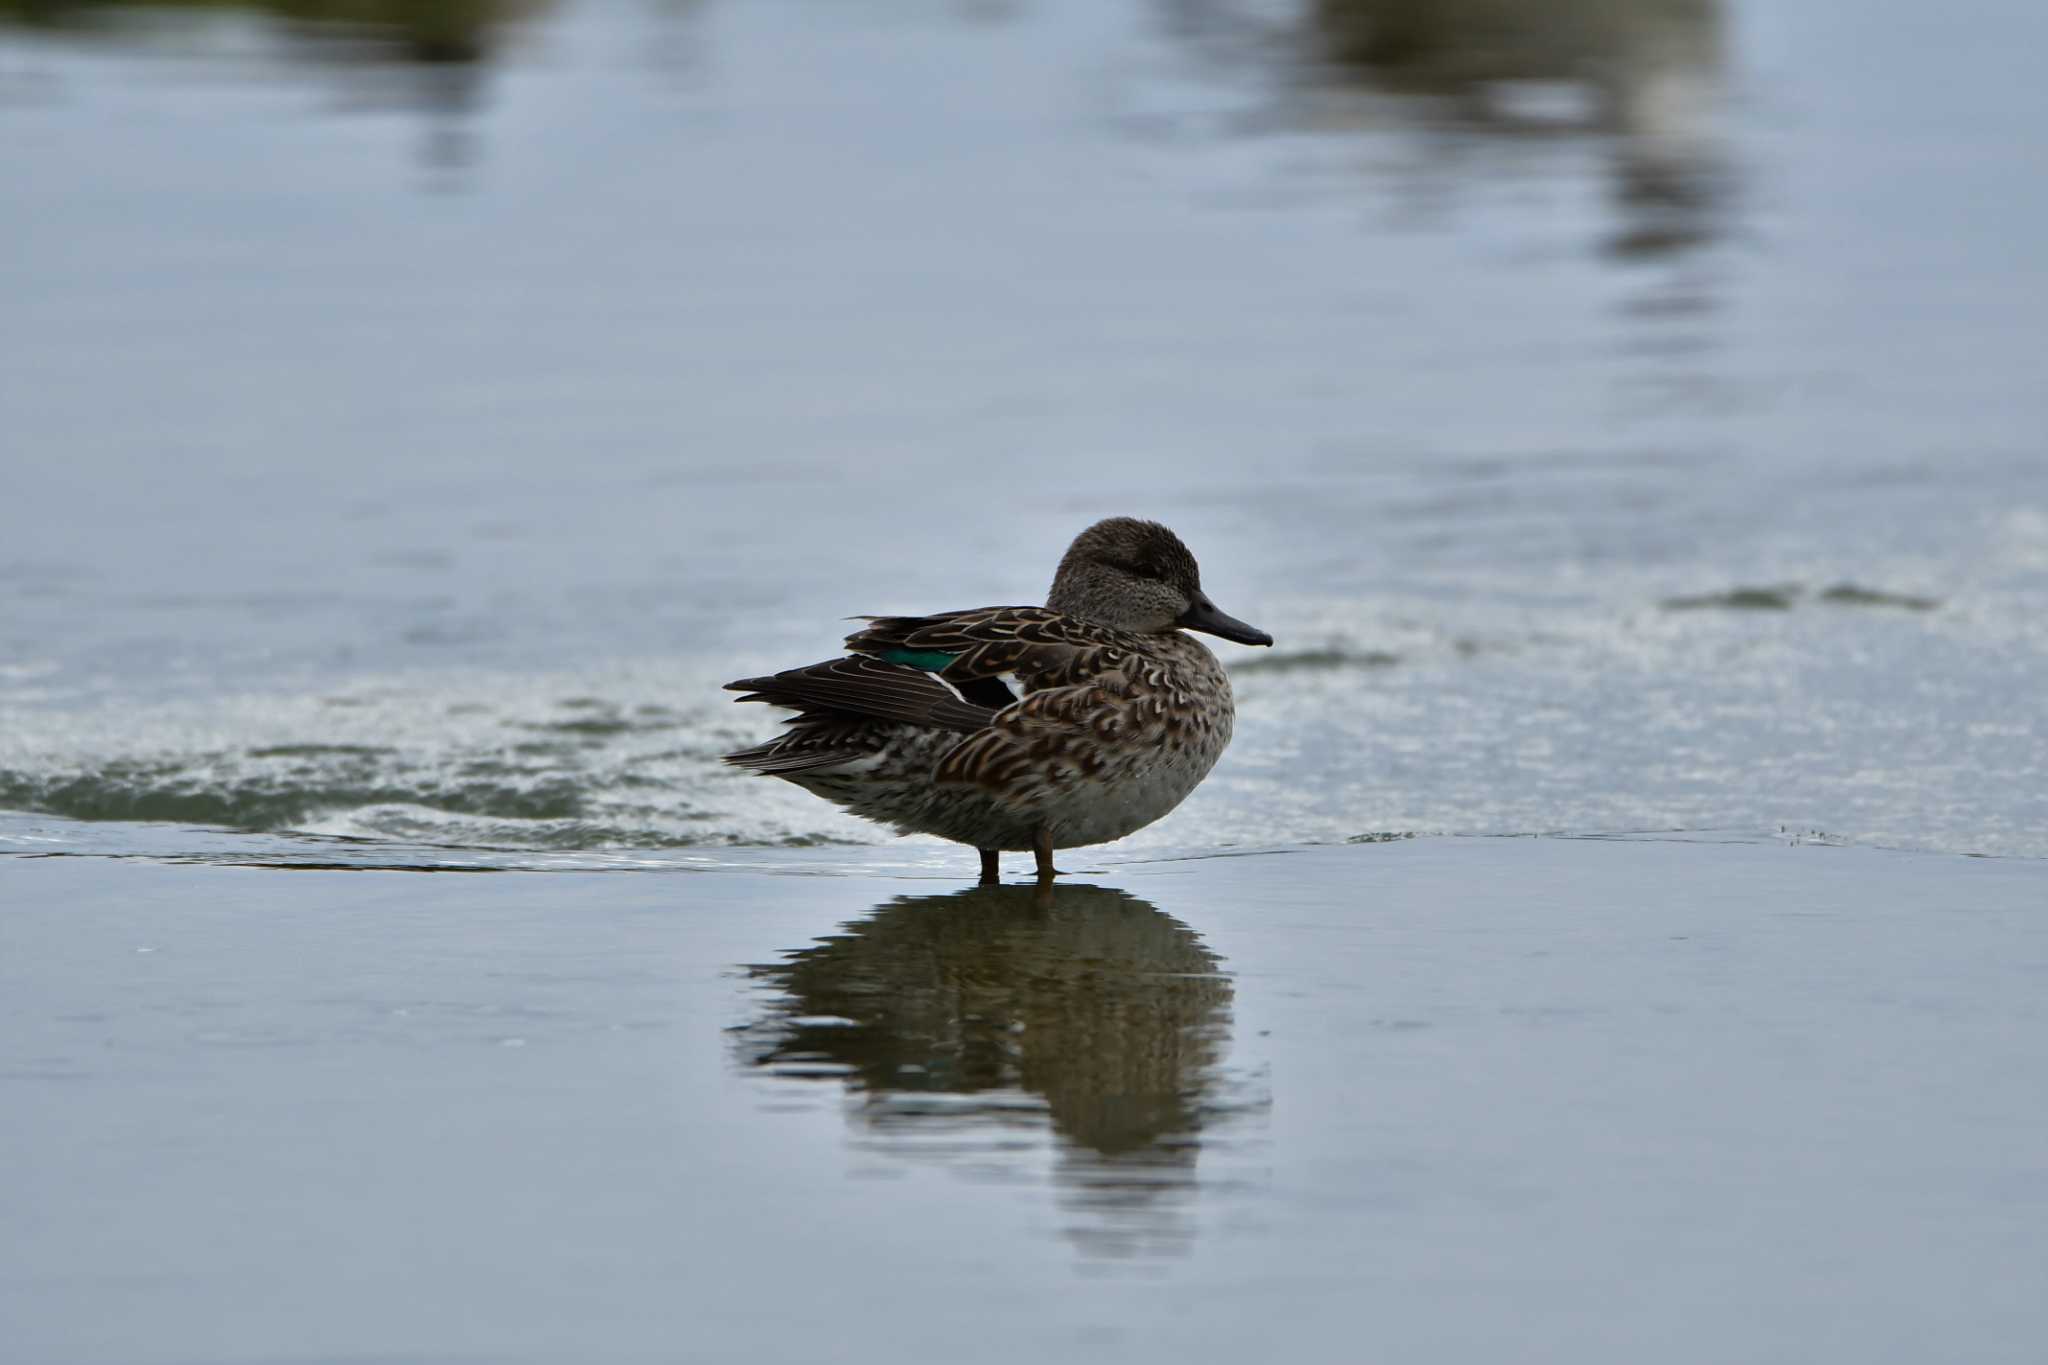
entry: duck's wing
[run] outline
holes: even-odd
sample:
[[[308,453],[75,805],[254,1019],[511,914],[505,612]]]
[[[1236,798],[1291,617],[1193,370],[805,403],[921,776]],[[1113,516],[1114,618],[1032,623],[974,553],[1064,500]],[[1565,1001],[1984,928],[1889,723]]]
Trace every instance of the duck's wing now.
[[[986,727],[994,717],[995,709],[964,700],[955,690],[936,680],[930,672],[866,657],[849,657],[726,684],[726,690],[742,692],[741,701],[760,701],[795,709],[801,717],[823,712],[849,718],[871,719],[968,732]]]
[[[740,700],[765,702],[796,711],[786,722],[790,729],[765,743],[723,756],[725,762],[763,774],[785,777],[858,763],[890,748],[907,728],[954,736],[986,728],[996,713],[992,708],[971,702],[925,671],[864,657],[848,657],[727,684],[727,689],[743,693]]]
[[[928,671],[959,691],[965,699],[999,708],[1043,690],[1087,683],[1122,668],[1134,652],[1134,641],[1122,632],[1076,619],[1042,607],[993,607],[921,617],[874,617],[845,641],[849,650],[887,662]]]
[[[875,617],[846,640],[853,656],[726,684],[745,701],[761,701],[795,710],[790,732],[762,745],[726,756],[726,762],[779,775],[847,764],[888,745],[893,727],[908,726],[953,733],[966,742],[982,736],[1036,734],[1068,722],[1076,699],[1065,696],[1117,685],[1132,643],[1119,632],[1075,620],[1041,607],[998,607],[920,617]],[[946,774],[965,743],[956,745],[941,765],[939,780],[978,780]],[[1012,740],[1004,738],[993,748],[1007,751]]]
[[[1141,666],[1138,642],[1124,633],[1037,607],[1010,607],[917,618],[877,618],[848,639],[848,648],[930,669],[971,701],[985,701],[1000,707],[988,724],[966,735],[942,757],[933,776],[937,782],[976,785],[1001,792],[1031,773],[1056,769],[1086,776],[1102,765],[1102,744],[1116,742],[1128,729],[1141,729],[1154,712],[1131,705],[1150,689],[1152,671]]]

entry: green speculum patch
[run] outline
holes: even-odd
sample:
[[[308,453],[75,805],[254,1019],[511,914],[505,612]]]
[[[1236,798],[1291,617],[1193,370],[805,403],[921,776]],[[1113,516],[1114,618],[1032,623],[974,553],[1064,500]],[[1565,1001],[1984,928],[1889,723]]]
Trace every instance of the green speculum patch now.
[[[958,655],[942,651],[930,650],[916,650],[897,648],[883,651],[880,657],[886,662],[904,665],[932,672],[943,671]]]

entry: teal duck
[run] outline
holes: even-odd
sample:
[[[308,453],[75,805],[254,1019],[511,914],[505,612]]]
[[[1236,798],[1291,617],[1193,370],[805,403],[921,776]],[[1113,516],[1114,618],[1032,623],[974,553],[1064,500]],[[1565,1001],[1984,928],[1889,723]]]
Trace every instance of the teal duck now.
[[[916,617],[871,617],[846,640],[847,657],[726,685],[743,697],[794,710],[788,730],[764,744],[724,756],[727,763],[786,780],[898,832],[931,834],[979,849],[983,882],[996,880],[1000,851],[1034,851],[1040,879],[1053,877],[1052,850],[1115,841],[1172,811],[1208,773],[1231,738],[1235,709],[1228,677],[1213,654],[1185,631],[1198,631],[1248,645],[1271,646],[1271,636],[1220,611],[1202,589],[1197,561],[1173,531],[1153,522],[1121,517],[1102,521],[1078,535],[1059,565],[1046,606],[993,607]]]

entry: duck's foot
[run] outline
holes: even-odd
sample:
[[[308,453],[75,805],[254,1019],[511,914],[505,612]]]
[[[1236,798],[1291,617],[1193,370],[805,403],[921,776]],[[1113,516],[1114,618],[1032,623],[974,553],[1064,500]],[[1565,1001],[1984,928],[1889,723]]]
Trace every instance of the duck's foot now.
[[[994,885],[1000,882],[999,865],[999,854],[997,850],[980,849],[981,868],[979,880],[979,885]]]
[[[1053,864],[1053,853],[1050,829],[1043,829],[1038,832],[1034,841],[1037,875],[1041,883],[1048,883],[1059,873]]]

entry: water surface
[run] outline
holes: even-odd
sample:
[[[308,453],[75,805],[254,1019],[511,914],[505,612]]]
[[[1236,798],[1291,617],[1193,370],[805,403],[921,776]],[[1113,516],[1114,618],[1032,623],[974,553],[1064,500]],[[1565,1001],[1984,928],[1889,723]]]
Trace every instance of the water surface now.
[[[126,5],[0,0],[0,1227],[0,1358],[60,1365],[907,1360],[2038,1361],[2043,1337],[2042,861],[2048,850],[2048,497],[2042,9],[2005,0],[1941,11],[1825,0],[398,0]],[[1113,512],[1159,516],[1187,536],[1217,602],[1279,638],[1270,653],[1222,645],[1240,700],[1235,743],[1185,807],[1129,842],[1065,854],[1058,888],[967,888],[967,851],[881,832],[716,760],[773,726],[719,684],[829,655],[851,616],[1037,600],[1073,532]]]
[[[1282,641],[1272,656],[1239,650],[1240,735],[1220,771],[1173,820],[1139,837],[1157,848],[1342,840],[1364,832],[1744,828],[1986,853],[2045,853],[2042,588],[2048,560],[2039,243],[2048,234],[2037,8],[1997,2],[1943,15],[1833,3],[1224,3],[844,4],[567,0],[553,5],[16,7],[0,26],[0,195],[10,224],[0,374],[0,806],[67,817],[562,853],[876,839],[820,803],[715,764],[772,723],[716,692],[726,679],[829,655],[847,615],[1036,600],[1070,534],[1107,512],[1160,516],[1190,539],[1217,600]]]
[[[73,858],[7,861],[0,935],[1,1355],[59,1365],[381,1361],[974,1360],[1216,1361],[1382,1357],[1436,1361],[2035,1360],[2047,1324],[2037,1276],[2042,1222],[2042,863],[1873,850],[1628,840],[1424,839],[1363,847],[1119,864],[1034,902],[1030,888],[972,889],[856,851],[755,852],[762,869],[462,876],[178,866]]]

